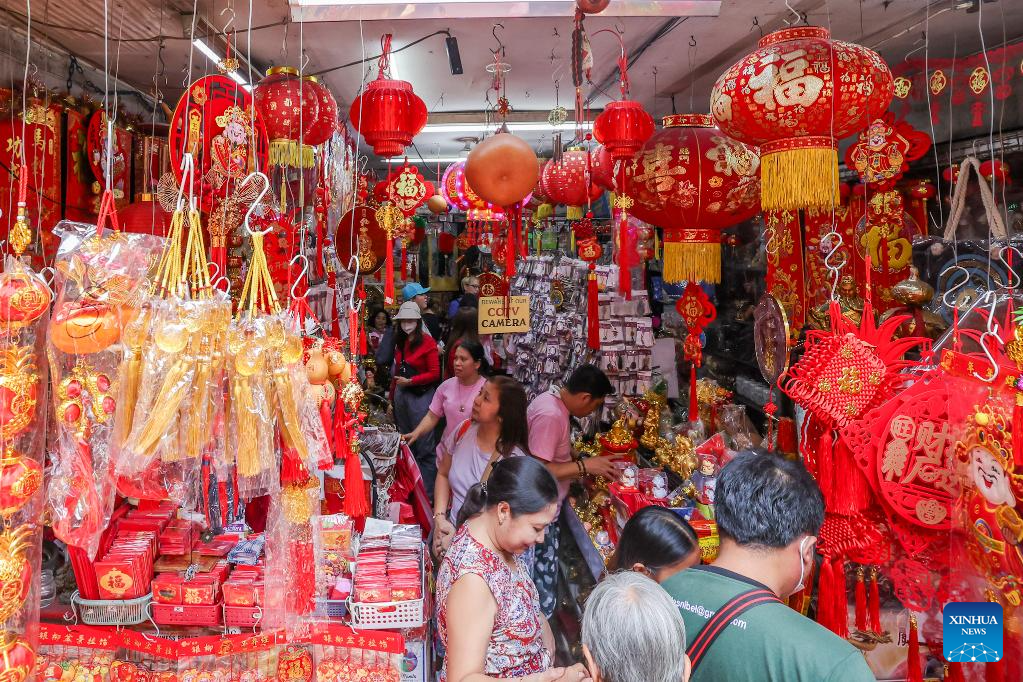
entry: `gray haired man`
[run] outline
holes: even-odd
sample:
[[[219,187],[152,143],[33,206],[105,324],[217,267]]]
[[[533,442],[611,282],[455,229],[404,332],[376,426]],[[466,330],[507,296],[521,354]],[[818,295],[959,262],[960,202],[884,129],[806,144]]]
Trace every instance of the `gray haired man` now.
[[[686,651],[686,634],[684,622],[674,601],[657,583],[640,573],[625,571],[610,576],[595,587],[587,601],[582,623],[582,645],[587,667],[594,682],[688,682],[690,665]]]

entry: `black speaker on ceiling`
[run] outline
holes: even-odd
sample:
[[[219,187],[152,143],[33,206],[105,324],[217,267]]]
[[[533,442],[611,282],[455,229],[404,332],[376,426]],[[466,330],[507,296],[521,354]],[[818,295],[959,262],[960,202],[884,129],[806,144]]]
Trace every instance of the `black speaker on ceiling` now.
[[[463,69],[458,46],[457,38],[453,36],[449,36],[445,39],[451,75],[459,75],[463,74]]]

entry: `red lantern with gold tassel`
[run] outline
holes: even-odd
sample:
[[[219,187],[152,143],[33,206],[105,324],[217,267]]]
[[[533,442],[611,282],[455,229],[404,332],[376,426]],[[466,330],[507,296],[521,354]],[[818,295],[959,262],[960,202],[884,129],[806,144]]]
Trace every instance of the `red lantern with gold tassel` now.
[[[424,101],[415,94],[410,82],[389,78],[389,64],[392,35],[386,33],[381,40],[382,53],[378,63],[379,70],[377,79],[369,83],[362,94],[352,103],[349,113],[349,119],[373,150],[376,155],[387,158],[400,155],[411,143],[414,136],[420,132],[427,122],[427,109]]]
[[[601,196],[603,189],[592,182],[588,169],[589,161],[589,154],[580,148],[573,148],[564,153],[561,161],[551,160],[545,164],[541,178],[541,190],[554,204],[564,204],[567,208],[567,219],[578,220],[583,217],[583,208]]]
[[[725,71],[716,82],[711,95],[711,112],[723,132],[738,141],[760,147],[764,168],[763,210],[791,210],[805,208],[831,208],[839,203],[837,141],[866,126],[867,121],[885,112],[893,96],[893,77],[885,61],[875,52],[863,46],[831,39],[828,29],[803,25],[770,33],[760,40],[758,48]]]
[[[664,117],[662,130],[649,139],[626,167],[624,191],[636,203],[628,211],[636,217],[664,230],[664,281],[671,283],[691,280],[720,283],[720,230],[753,217],[760,211],[760,159],[755,149],[731,139],[718,129],[709,115],[695,114],[680,114]]]
[[[319,104],[316,90],[300,78],[298,70],[292,67],[281,66],[269,68],[266,77],[253,89],[256,105],[265,125],[270,143],[269,165],[309,168],[314,164],[312,147],[302,143],[303,130],[313,125],[319,115]]]

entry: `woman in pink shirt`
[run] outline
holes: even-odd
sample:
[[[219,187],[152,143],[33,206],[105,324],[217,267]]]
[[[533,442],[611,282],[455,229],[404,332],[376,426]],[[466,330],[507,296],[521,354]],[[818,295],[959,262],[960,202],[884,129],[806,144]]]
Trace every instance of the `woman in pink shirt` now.
[[[454,522],[457,518],[468,491],[473,485],[486,480],[494,463],[506,458],[525,455],[528,451],[526,414],[527,398],[524,390],[518,382],[506,376],[496,376],[488,380],[474,402],[471,413],[471,420],[464,421],[443,439],[438,449],[438,473],[434,490],[435,519],[434,552],[439,556],[448,549],[455,531]]]
[[[484,355],[484,350],[480,342],[466,341],[454,351],[454,375],[440,384],[433,397],[427,413],[413,431],[403,436],[410,445],[436,428],[442,417],[446,420],[442,441],[459,425],[470,417],[474,401],[487,380],[483,375],[489,368]]]

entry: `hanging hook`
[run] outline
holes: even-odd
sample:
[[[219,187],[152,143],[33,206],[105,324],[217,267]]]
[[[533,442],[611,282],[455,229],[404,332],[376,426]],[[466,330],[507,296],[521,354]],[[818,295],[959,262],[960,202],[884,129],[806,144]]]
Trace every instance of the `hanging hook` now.
[[[914,42],[914,48],[905,54],[904,61],[908,61],[910,56],[926,48],[927,44],[926,43],[927,36],[926,32],[921,32],[921,36],[918,40]]]
[[[268,233],[273,229],[272,226],[260,232],[253,231],[249,225],[250,217],[257,206],[261,205],[262,200],[268,192],[270,188],[270,182],[267,176],[263,173],[259,171],[252,172],[243,180],[242,185],[255,178],[263,180],[263,186],[259,194],[249,207],[246,212],[244,219],[244,229],[251,235],[259,234],[264,235]]]
[[[1023,264],[1023,253],[1017,248],[1010,244],[1002,246],[999,250],[998,258],[1006,268],[1007,273],[1009,277],[1009,282],[1005,284],[1005,288],[1010,289],[1018,289],[1023,284],[1023,280],[1016,272],[1013,266],[1015,264]],[[1020,260],[1014,263],[1009,263],[1005,256],[1006,251],[1014,252]]]
[[[942,299],[944,305],[949,308],[959,309],[958,301],[954,299],[950,302],[949,297],[956,293],[960,289],[968,285],[970,278],[969,271],[963,266],[959,264],[953,264],[946,268],[939,274],[939,278],[943,277],[952,270],[961,270],[964,276],[962,280],[944,292]]]
[[[987,378],[974,370],[972,373],[977,380],[990,384],[994,382],[1000,373],[1000,369],[999,365],[992,355],[989,346],[984,340],[989,337],[993,337],[996,343],[1002,342],[997,331],[997,322],[995,325],[996,331],[986,331],[980,337],[978,342],[981,350],[991,367],[991,375]]]
[[[697,42],[694,35],[690,35],[690,40],[688,44],[689,46],[694,48],[697,47]]]
[[[235,21],[236,17],[236,13],[232,6],[228,5],[220,11],[219,16],[223,17],[225,13],[229,12],[230,16],[228,20],[225,24],[222,29],[222,33],[226,36],[233,25]]]
[[[505,45],[497,33],[498,27],[503,31],[505,27],[500,23],[495,23],[492,28],[492,34],[497,44],[497,50],[491,50],[492,54],[496,56],[500,55],[503,58],[505,54]]]
[[[847,263],[844,254],[839,254],[844,242],[842,235],[832,226],[832,230],[820,238],[820,248],[827,251],[823,258],[824,263],[831,276],[831,290],[830,297],[832,301],[837,300],[837,290],[841,275],[841,269]],[[833,260],[837,255],[841,255],[842,259],[840,263],[834,263]]]
[[[983,304],[987,303],[989,298],[991,302],[986,325],[987,333],[999,334],[1000,328],[996,320],[997,294],[992,290],[988,290],[982,298]]]
[[[300,70],[301,73],[305,73],[307,69],[308,65],[310,61],[310,57],[304,48],[302,51],[302,56],[303,58]]]
[[[297,298],[296,288],[301,282],[303,277],[307,276],[309,269],[309,259],[304,253],[297,253],[289,262],[289,267],[295,264],[296,260],[302,259],[303,263],[303,267],[297,278],[295,280],[290,289],[290,295],[291,299]]]
[[[794,15],[796,21],[791,21],[788,19],[783,20],[787,26],[791,26],[804,19],[803,18],[802,14],[795,8],[790,4],[789,0],[785,0],[784,4],[787,9]]]
[[[186,185],[188,186],[190,204],[193,190],[192,186],[194,179],[194,161],[193,156],[189,151],[183,155],[180,166],[182,173],[176,204],[176,210],[181,211],[184,207],[184,196]]]
[[[764,34],[762,26],[759,24],[759,20],[757,16],[754,16],[751,27],[749,31],[750,32],[755,29],[759,30],[760,36],[762,39]]]

